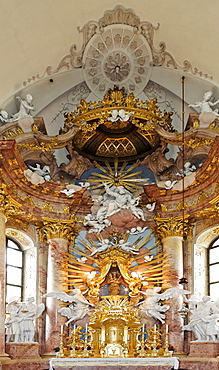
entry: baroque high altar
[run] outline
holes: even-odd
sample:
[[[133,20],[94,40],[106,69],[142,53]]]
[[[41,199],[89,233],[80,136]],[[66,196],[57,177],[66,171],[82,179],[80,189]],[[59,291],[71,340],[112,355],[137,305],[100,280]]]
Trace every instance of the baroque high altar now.
[[[33,117],[33,97],[28,93],[25,98],[19,97],[20,110],[10,118],[5,110],[1,111],[0,145],[1,179],[0,195],[1,257],[1,278],[5,283],[5,236],[22,244],[25,251],[24,298],[7,295],[6,306],[3,298],[0,308],[3,317],[6,311],[5,327],[0,327],[0,345],[3,370],[8,370],[8,358],[40,361],[40,356],[46,359],[53,357],[58,361],[74,359],[139,359],[139,364],[144,357],[149,361],[158,361],[158,365],[178,367],[177,356],[185,367],[185,357],[217,357],[219,353],[219,331],[218,327],[219,299],[207,297],[206,283],[201,282],[198,288],[192,273],[194,247],[202,259],[197,268],[201,269],[206,262],[207,251],[203,252],[203,244],[213,242],[218,233],[219,188],[218,183],[219,167],[218,136],[219,128],[218,111],[211,108],[219,102],[213,100],[211,90],[205,93],[202,101],[190,106],[200,108],[201,113],[191,113],[186,124],[183,117],[181,131],[174,128],[173,119],[175,109],[162,109],[155,97],[144,100],[138,97],[149,80],[152,63],[161,58],[162,52],[151,47],[148,32],[152,30],[150,23],[138,23],[138,18],[130,11],[129,22],[119,23],[119,15],[128,15],[121,6],[111,13],[114,24],[107,16],[98,23],[100,33],[96,32],[97,24],[90,22],[83,28],[84,46],[81,55],[72,53],[72,62],[83,60],[85,84],[99,99],[88,101],[85,94],[72,111],[68,108],[63,116],[64,124],[57,135],[48,135],[43,118]],[[65,162],[58,164],[59,152],[66,153]],[[175,159],[168,156],[170,146],[175,149]],[[36,304],[32,298],[34,288]],[[201,297],[196,296],[198,290]]]

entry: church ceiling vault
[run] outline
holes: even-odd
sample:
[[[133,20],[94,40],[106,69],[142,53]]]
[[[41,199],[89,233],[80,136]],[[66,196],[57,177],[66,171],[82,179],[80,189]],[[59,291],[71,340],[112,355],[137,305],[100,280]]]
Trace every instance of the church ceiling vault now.
[[[186,128],[182,118],[180,89],[170,88],[171,77],[186,75],[184,80],[198,79],[198,75],[207,78],[210,85],[210,76],[201,72],[187,60],[179,65],[172,53],[168,51],[165,42],[160,42],[159,47],[155,47],[155,35],[160,26],[147,21],[143,21],[131,10],[118,5],[115,9],[107,11],[99,20],[89,21],[79,29],[83,39],[81,50],[77,50],[75,44],[71,47],[68,55],[64,56],[56,67],[47,67],[42,74],[38,73],[24,82],[21,94],[31,91],[44,82],[47,77],[57,78],[60,83],[53,95],[47,93],[46,87],[43,91],[45,95],[43,107],[36,94],[36,112],[31,129],[25,131],[18,122],[7,122],[0,128],[1,148],[2,181],[7,187],[7,192],[20,206],[24,212],[20,217],[27,217],[34,222],[42,221],[43,217],[70,219],[72,214],[78,215],[79,219],[89,212],[92,202],[91,196],[86,188],[79,189],[71,199],[63,193],[67,184],[83,179],[83,173],[106,167],[106,163],[113,168],[116,158],[119,168],[135,164],[152,172],[156,179],[156,184],[142,185],[141,206],[145,207],[149,200],[152,204],[156,199],[156,210],[148,216],[148,221],[154,225],[154,215],[161,217],[180,217],[183,212],[194,218],[201,218],[206,216],[217,217],[217,200],[218,156],[217,149],[219,122],[217,118],[208,126],[200,125],[198,113],[191,112],[185,100],[185,110],[188,121]],[[24,174],[24,170],[37,163],[41,166],[49,166],[51,180],[38,185],[31,184]],[[195,173],[187,176],[186,181],[176,176],[188,160],[196,167]],[[178,182],[173,188],[165,185],[165,181]]]

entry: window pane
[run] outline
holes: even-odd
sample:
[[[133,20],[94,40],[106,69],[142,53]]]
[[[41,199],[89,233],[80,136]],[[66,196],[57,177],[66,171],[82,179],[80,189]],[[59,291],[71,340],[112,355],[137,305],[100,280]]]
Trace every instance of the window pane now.
[[[217,262],[219,262],[219,247],[215,247],[217,248],[210,249],[209,252],[209,263],[211,264]]]
[[[219,263],[211,266],[209,266],[210,278],[210,283],[212,282],[219,281]]]
[[[8,246],[15,249],[19,250],[19,248],[16,243],[9,239],[7,239],[7,246]]]
[[[219,244],[219,238],[217,238],[212,245],[214,248],[214,246],[218,246]]]
[[[7,267],[7,284],[21,285],[22,281],[22,269],[14,267],[8,266]]]
[[[21,287],[18,287],[7,285],[7,291],[6,298],[6,302],[8,302],[10,298],[14,297],[14,296],[19,299],[20,297],[21,299]]]
[[[11,264],[10,265],[22,267],[22,252],[18,250],[10,249],[12,248],[7,248],[7,264]]]
[[[213,301],[217,299],[219,295],[219,283],[214,283],[216,284],[210,284],[210,295]]]

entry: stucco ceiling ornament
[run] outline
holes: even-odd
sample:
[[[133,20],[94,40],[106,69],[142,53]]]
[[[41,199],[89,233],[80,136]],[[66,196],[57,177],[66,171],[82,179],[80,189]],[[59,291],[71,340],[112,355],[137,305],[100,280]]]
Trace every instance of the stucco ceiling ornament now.
[[[115,83],[120,87],[124,87],[128,93],[134,92],[136,96],[140,93],[148,82],[150,78],[152,70],[152,55],[150,47],[144,36],[134,31],[132,26],[119,24],[117,25],[113,24],[106,27],[91,38],[86,47],[82,57],[84,79],[91,90],[97,97],[101,98],[109,88],[112,88]]]
[[[176,61],[173,55],[167,51],[165,41],[160,41],[158,50],[154,45],[154,31],[158,29],[160,25],[154,26],[151,22],[147,21],[141,22],[138,16],[130,9],[126,9],[120,5],[112,10],[105,12],[103,17],[97,21],[88,21],[82,28],[78,27],[79,32],[83,35],[82,47],[78,52],[76,44],[71,45],[69,54],[64,56],[56,68],[49,65],[41,75],[39,73],[27,79],[23,84],[25,86],[30,83],[47,76],[77,68],[84,68],[85,80],[90,88],[98,97],[103,95],[109,87],[112,87],[111,83],[122,84],[126,87],[128,92],[135,91],[135,95],[139,94],[147,84],[149,80],[152,66],[165,66],[199,75],[203,77],[212,79],[212,77],[198,70],[198,68],[193,68],[192,63],[188,60],[184,60],[181,67]]]

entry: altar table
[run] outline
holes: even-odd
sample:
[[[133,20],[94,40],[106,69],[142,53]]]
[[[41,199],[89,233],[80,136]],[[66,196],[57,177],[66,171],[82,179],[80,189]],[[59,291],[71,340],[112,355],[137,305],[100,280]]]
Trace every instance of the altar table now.
[[[163,370],[178,369],[179,365],[178,359],[175,357],[161,357],[157,358],[54,358],[50,359],[50,370],[91,370],[91,368],[98,370],[106,370],[105,366],[109,370],[146,370]]]

